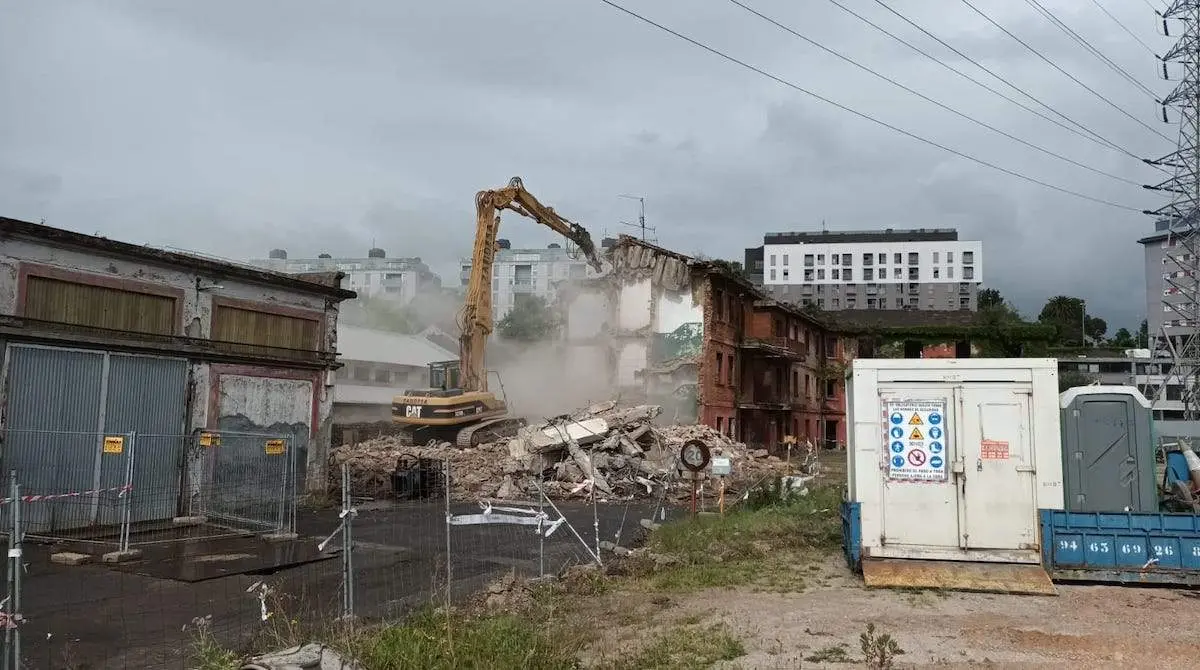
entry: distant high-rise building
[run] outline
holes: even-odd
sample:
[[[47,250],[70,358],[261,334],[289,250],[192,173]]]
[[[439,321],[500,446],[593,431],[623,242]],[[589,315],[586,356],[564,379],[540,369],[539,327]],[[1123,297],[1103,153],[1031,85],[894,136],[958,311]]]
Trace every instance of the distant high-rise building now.
[[[837,231],[770,233],[764,235],[763,246],[745,249],[745,268],[751,279],[780,300],[804,306],[812,305],[825,310],[866,309],[975,310],[978,306],[978,289],[983,279],[982,243],[978,241],[960,241],[955,229],[923,229],[909,230],[887,229],[874,231]]]
[[[497,240],[499,249],[496,253],[493,270],[492,289],[493,315],[496,320],[503,318],[512,308],[518,294],[535,295],[549,302],[555,297],[555,285],[568,280],[582,279],[590,275],[591,270],[582,256],[576,257],[558,244],[552,244],[545,248],[514,249],[508,240]],[[464,287],[468,284],[472,263],[471,258],[463,258],[461,262],[460,282]]]
[[[388,258],[384,249],[371,248],[365,258],[332,257],[328,254],[321,254],[314,258],[290,258],[284,249],[271,250],[267,259],[251,259],[249,263],[270,270],[287,273],[296,273],[339,270],[347,275],[342,287],[357,291],[360,297],[375,298],[387,298],[405,304],[411,301],[420,292],[430,288],[441,288],[441,279],[419,257],[399,258]]]

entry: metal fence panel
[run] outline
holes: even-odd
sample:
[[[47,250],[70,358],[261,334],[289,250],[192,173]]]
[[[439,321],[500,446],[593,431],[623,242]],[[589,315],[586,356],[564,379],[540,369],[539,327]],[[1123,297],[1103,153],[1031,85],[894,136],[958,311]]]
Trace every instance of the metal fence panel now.
[[[290,532],[294,530],[295,499],[295,450],[291,435],[214,431],[195,435],[197,447],[201,454],[199,497],[201,509],[193,512],[215,521],[257,532]]]

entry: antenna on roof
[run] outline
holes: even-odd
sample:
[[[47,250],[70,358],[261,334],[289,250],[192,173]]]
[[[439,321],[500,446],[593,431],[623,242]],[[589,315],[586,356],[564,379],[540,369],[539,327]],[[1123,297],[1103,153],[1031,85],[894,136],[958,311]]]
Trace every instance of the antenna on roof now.
[[[828,232],[826,224],[826,220],[822,219],[821,224],[821,230],[823,233]]]

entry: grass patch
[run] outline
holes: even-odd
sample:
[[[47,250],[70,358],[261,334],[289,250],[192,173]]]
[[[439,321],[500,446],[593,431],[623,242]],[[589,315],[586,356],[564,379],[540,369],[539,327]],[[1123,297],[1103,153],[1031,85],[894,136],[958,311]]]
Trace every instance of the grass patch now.
[[[646,646],[634,655],[600,666],[604,670],[698,670],[709,667],[720,661],[731,661],[745,655],[746,651],[741,642],[720,625],[707,628],[685,627],[675,628],[659,634]]]
[[[814,487],[808,496],[781,500],[774,491],[754,492],[744,508],[738,508],[723,517],[702,517],[666,524],[650,536],[648,544],[649,555],[669,557],[669,562],[651,568],[652,558],[645,559],[642,574],[654,589],[669,591],[689,591],[715,587],[754,586],[777,591],[799,591],[805,587],[802,564],[806,564],[814,551],[823,553],[837,548],[841,541],[840,519],[836,511],[841,499],[840,489],[833,486]]]
[[[855,663],[858,661],[850,656],[846,644],[842,643],[837,645],[828,646],[818,650],[803,659],[811,663],[825,663],[829,664],[838,663]]]
[[[242,664],[240,658],[230,650],[219,643],[212,632],[212,620],[210,616],[194,618],[190,626],[184,629],[190,633],[189,658],[190,666],[196,670],[238,670]]]
[[[353,637],[346,646],[349,655],[371,670],[451,670],[459,668],[509,668],[529,670],[568,670],[574,668],[582,643],[534,617],[513,615],[463,616],[447,616],[440,613],[423,613],[411,617],[405,624],[372,630]]]

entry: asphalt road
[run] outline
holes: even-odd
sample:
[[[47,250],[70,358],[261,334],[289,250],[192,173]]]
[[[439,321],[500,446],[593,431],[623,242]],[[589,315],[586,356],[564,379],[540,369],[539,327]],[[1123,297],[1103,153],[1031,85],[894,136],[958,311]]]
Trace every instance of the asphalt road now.
[[[191,574],[210,565],[249,560],[253,552],[311,553],[310,546],[327,536],[338,524],[337,510],[302,513],[297,526],[305,547],[269,547],[242,539],[208,540],[145,546],[142,562],[117,569],[102,565],[60,566],[49,563],[50,546],[27,544],[21,610],[26,620],[21,629],[21,654],[27,668],[90,670],[104,668],[183,668],[192,634],[185,630],[198,617],[211,617],[211,631],[223,643],[239,649],[261,651],[265,641],[254,639],[263,629],[260,599],[247,589],[262,580],[276,593],[267,600],[274,623],[302,627],[329,621],[340,613],[342,570],[341,556],[259,574],[239,574],[192,582],[164,577],[171,574]],[[585,545],[564,524],[541,547],[533,527],[502,525],[451,526],[448,552],[444,502],[363,505],[354,523],[355,614],[364,618],[397,617],[423,605],[443,603],[448,564],[452,597],[462,599],[511,569],[525,576],[560,572],[565,566],[591,560]],[[600,539],[629,544],[642,532],[638,521],[653,514],[653,503],[601,504],[597,511]],[[560,503],[570,525],[594,549],[596,531],[591,504]],[[478,505],[454,505],[453,514],[478,513]],[[329,549],[340,548],[340,540],[334,539]]]

